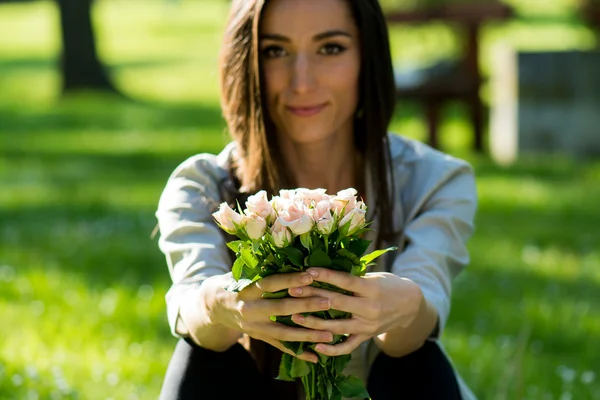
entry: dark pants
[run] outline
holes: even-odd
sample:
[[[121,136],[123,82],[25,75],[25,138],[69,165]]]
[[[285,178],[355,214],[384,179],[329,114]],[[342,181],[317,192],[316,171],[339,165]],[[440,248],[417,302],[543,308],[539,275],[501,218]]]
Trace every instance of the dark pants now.
[[[275,400],[296,400],[276,394],[282,391],[275,385],[300,385],[296,383],[277,381],[272,377],[261,374],[253,358],[241,345],[237,344],[225,352],[213,352],[197,346],[190,341],[179,340],[167,370],[161,393],[160,400],[210,400],[214,399],[229,400],[256,398]],[[447,359],[436,344],[428,341],[419,350],[400,358],[392,358],[380,352],[370,371],[367,388],[373,400],[409,399],[436,400],[461,400],[456,378]],[[256,391],[248,391],[252,387]]]

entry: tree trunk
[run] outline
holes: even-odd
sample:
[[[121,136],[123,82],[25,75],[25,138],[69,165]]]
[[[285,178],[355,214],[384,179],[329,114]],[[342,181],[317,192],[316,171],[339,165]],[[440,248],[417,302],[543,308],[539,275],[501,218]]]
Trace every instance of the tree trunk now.
[[[116,90],[109,79],[97,55],[95,39],[91,16],[92,0],[56,0],[59,6],[63,48],[61,60],[62,84],[63,93],[84,89],[106,90],[116,92]]]

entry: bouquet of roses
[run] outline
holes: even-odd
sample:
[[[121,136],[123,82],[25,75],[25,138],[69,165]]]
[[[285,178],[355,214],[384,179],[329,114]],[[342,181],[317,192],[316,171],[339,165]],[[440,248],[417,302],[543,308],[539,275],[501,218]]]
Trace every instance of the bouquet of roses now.
[[[375,259],[386,252],[397,249],[393,247],[364,255],[371,242],[360,238],[370,224],[366,220],[366,204],[357,199],[357,191],[351,188],[339,192],[335,195],[328,195],[324,189],[309,190],[305,189],[283,190],[269,201],[265,190],[249,197],[244,210],[238,205],[238,213],[224,202],[213,216],[220,228],[240,239],[228,243],[228,247],[237,254],[231,271],[236,281],[227,287],[229,291],[238,292],[255,281],[273,274],[305,271],[308,267],[323,267],[347,272],[362,277]],[[356,377],[343,375],[342,371],[350,361],[350,355],[331,357],[317,353],[319,360],[316,365],[284,353],[281,361],[278,379],[291,380],[301,377],[308,400],[331,400],[346,397],[369,397],[363,382]],[[349,313],[331,309],[325,311],[304,313],[326,319],[352,318]],[[308,349],[314,350],[315,344],[304,342],[281,342],[298,356]],[[322,282],[312,282],[313,286],[351,295],[352,293]],[[272,316],[271,320],[291,326],[297,326],[289,316]],[[266,298],[279,298],[290,297],[286,289],[278,292],[262,294]],[[333,345],[346,340],[346,335],[334,335]]]

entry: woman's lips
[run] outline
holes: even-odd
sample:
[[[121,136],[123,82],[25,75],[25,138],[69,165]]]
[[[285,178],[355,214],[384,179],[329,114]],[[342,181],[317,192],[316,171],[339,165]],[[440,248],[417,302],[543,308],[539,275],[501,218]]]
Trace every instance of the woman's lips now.
[[[309,117],[315,115],[319,113],[325,108],[327,104],[320,104],[322,105],[310,106],[304,106],[300,107],[292,106],[287,106],[287,109],[294,114],[301,117]]]

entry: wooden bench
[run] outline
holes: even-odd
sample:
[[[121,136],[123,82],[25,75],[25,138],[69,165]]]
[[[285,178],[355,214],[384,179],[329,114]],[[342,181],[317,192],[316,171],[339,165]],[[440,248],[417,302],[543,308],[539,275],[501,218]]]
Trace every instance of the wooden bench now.
[[[403,80],[403,75],[398,75],[397,95],[400,100],[414,100],[424,104],[430,145],[439,149],[438,135],[442,106],[449,101],[460,101],[467,104],[474,136],[474,151],[483,152],[484,114],[480,91],[482,80],[479,64],[480,45],[479,36],[481,26],[491,20],[506,20],[514,15],[510,7],[496,0],[481,0],[454,4],[448,2],[407,11],[388,12],[387,19],[389,24],[419,24],[437,20],[462,27],[466,41],[465,52],[457,63],[444,63],[420,72],[425,79],[410,81]]]

